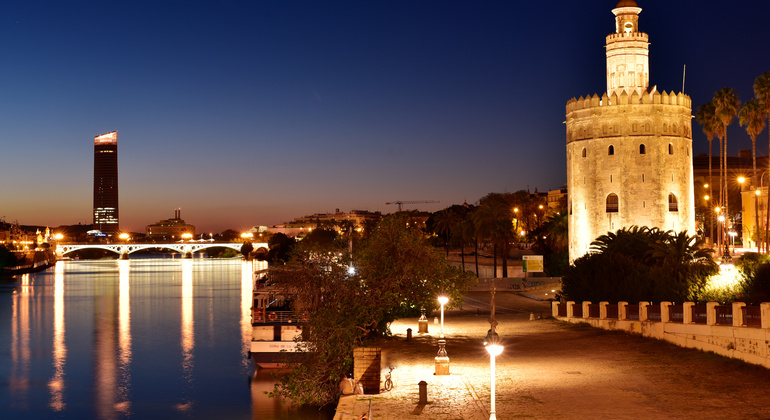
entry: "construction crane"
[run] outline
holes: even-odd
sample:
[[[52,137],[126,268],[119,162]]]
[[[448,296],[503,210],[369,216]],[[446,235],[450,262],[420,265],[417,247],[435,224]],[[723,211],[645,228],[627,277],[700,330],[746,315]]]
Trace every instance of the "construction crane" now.
[[[398,205],[398,212],[402,211],[402,205],[405,204],[411,204],[432,203],[439,203],[439,201],[431,200],[426,200],[422,201],[401,201],[387,202],[384,204],[389,205],[394,204]]]

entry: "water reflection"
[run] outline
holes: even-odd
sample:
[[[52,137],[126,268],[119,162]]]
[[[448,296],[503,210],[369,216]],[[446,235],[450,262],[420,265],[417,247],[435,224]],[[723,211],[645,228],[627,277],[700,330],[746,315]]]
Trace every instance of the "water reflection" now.
[[[181,338],[183,382],[187,387],[191,387],[194,361],[193,358],[193,353],[195,342],[194,334],[193,289],[193,262],[190,258],[182,261],[181,314]],[[187,398],[175,407],[180,411],[189,411],[193,403]]]
[[[14,293],[12,307],[11,342],[11,373],[9,378],[12,401],[12,405],[24,408],[28,406],[26,397],[29,389],[30,350],[30,298],[31,290],[29,273],[21,276],[20,286]]]
[[[64,395],[65,386],[64,381],[64,367],[66,362],[67,352],[65,337],[64,298],[64,262],[60,261],[55,264],[54,285],[54,311],[52,359],[53,357],[53,375],[48,384],[51,395],[49,405],[51,409],[57,412],[61,411],[65,408]]]
[[[129,281],[129,266],[122,261],[114,261],[110,264],[117,264],[118,281],[101,281],[97,278],[94,283],[94,355],[95,405],[100,417],[109,419],[130,413],[130,403],[129,398],[131,347]]]
[[[118,260],[119,281],[118,344],[119,349],[118,358],[119,370],[120,374],[118,380],[117,386],[118,392],[118,400],[115,406],[116,411],[125,414],[130,413],[131,404],[129,398],[131,379],[132,342],[131,327],[130,288],[130,261],[126,260]]]
[[[263,393],[272,390],[275,379],[266,370],[248,387],[247,382],[253,373],[247,356],[251,341],[252,272],[263,267],[258,263],[243,263],[239,260],[160,260],[110,261],[63,261],[49,271],[20,277],[0,290],[0,373],[4,386],[0,386],[0,419],[81,418],[119,419],[126,418],[305,418]]]

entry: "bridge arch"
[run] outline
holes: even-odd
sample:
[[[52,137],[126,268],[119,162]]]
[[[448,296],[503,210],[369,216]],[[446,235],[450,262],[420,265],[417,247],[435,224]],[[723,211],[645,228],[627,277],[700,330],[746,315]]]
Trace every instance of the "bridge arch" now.
[[[191,258],[193,253],[209,248],[228,248],[240,251],[243,243],[236,243],[228,242],[226,243],[163,243],[141,244],[57,244],[56,250],[57,256],[61,257],[67,254],[78,250],[87,249],[104,249],[119,254],[121,258],[128,258],[129,254],[142,250],[151,249],[169,249],[181,253],[184,258]],[[267,248],[267,243],[253,243],[253,248]]]

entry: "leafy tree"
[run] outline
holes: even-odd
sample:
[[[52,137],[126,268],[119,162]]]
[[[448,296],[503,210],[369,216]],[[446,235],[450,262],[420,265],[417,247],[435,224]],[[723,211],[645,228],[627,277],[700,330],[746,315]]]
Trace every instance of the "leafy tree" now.
[[[316,244],[299,242],[287,264],[271,267],[270,274],[272,280],[288,295],[293,296],[293,309],[303,320],[303,339],[307,346],[298,348],[308,356],[302,364],[293,365],[277,386],[275,393],[289,398],[301,405],[325,405],[335,400],[339,382],[352,367],[354,348],[365,343],[368,338],[389,334],[388,324],[397,317],[405,315],[415,316],[421,306],[434,309],[438,305],[436,297],[442,292],[450,298],[450,305],[459,303],[474,277],[448,265],[443,253],[429,245],[425,236],[418,228],[409,227],[409,214],[401,212],[383,219],[365,242],[356,250],[354,262],[358,274],[349,275],[345,247],[339,242],[332,243],[323,253]]]
[[[244,258],[248,259],[250,258],[250,254],[254,249],[252,243],[249,241],[244,241],[243,245],[241,247],[240,252],[243,256]]]
[[[307,247],[315,249],[327,249],[332,247],[339,240],[339,236],[335,230],[328,228],[317,228],[308,233],[302,240],[302,243]]]
[[[295,240],[282,233],[276,233],[269,239],[268,243],[269,249],[267,257],[268,264],[271,265],[284,263],[290,259],[293,247],[296,243]]]
[[[231,229],[227,229],[219,234],[218,236],[224,241],[230,242],[235,241],[240,239],[240,234],[238,231]]]
[[[287,373],[281,377],[274,393],[289,398],[299,405],[322,406],[333,403],[336,397],[338,384],[352,368],[354,348],[361,345],[378,323],[376,315],[371,309],[375,303],[357,281],[348,275],[347,268],[329,253],[298,251],[287,264],[271,268],[270,275],[294,300],[294,311],[302,314],[303,341],[308,346],[297,348],[304,353],[305,358],[301,364],[292,364]],[[301,243],[298,248],[303,248]]]
[[[757,253],[745,253],[736,262],[736,267],[740,274],[740,294],[739,299],[750,304],[757,304],[770,301],[770,255]]]
[[[408,227],[408,216],[402,213],[397,213],[382,220],[356,256],[355,260],[363,286],[379,305],[374,310],[378,312],[381,325],[402,316],[418,314],[419,307],[434,308],[438,306],[436,298],[439,294],[445,294],[454,304],[458,304],[476,276],[449,265],[442,253],[430,246],[424,235],[418,228]],[[380,328],[379,332],[385,332]]]

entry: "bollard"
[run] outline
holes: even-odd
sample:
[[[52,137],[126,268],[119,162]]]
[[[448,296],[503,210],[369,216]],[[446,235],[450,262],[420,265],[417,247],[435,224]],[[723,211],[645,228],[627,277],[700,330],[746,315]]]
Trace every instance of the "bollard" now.
[[[427,404],[427,382],[423,380],[418,383],[419,389],[419,404]]]
[[[530,320],[535,320],[535,316],[534,313],[531,313],[530,316]]]
[[[411,328],[407,328],[407,332],[406,339],[408,341],[410,341],[412,337],[412,330]]]

